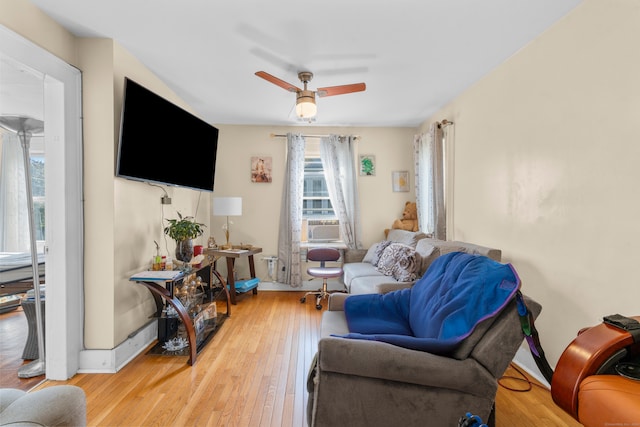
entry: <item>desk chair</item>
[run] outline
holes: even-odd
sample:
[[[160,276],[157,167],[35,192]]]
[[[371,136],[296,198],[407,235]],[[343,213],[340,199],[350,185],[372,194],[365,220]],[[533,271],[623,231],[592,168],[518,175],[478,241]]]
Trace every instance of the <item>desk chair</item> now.
[[[340,258],[340,252],[334,248],[313,248],[308,250],[307,257],[309,261],[321,262],[319,267],[309,267],[306,272],[313,278],[323,278],[323,285],[321,290],[306,293],[300,300],[301,303],[305,303],[308,295],[316,295],[316,309],[321,310],[322,308],[321,301],[330,295],[327,289],[327,279],[341,277],[343,273],[343,269],[340,267],[326,267],[324,263],[338,261]]]

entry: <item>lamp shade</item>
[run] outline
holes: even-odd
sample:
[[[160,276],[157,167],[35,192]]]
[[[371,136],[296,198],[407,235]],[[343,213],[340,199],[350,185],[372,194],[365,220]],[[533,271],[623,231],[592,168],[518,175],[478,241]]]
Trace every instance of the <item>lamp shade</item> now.
[[[213,216],[237,216],[242,215],[242,197],[213,197]]]
[[[303,118],[311,118],[315,116],[317,112],[317,106],[315,102],[315,94],[311,91],[303,90],[298,93],[296,103],[296,113],[298,117]]]

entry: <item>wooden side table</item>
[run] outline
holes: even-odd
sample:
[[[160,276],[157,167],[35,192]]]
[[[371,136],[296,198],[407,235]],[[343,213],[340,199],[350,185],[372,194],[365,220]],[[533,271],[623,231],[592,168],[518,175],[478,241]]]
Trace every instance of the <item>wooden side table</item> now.
[[[142,272],[131,277],[130,280],[144,286],[151,292],[156,304],[156,316],[160,318],[164,305],[163,301],[165,301],[174,308],[180,319],[184,325],[189,345],[189,358],[188,363],[191,365],[195,364],[198,352],[203,349],[217,331],[226,317],[230,316],[229,293],[223,284],[223,290],[227,303],[227,313],[219,313],[218,315],[221,320],[218,326],[205,337],[202,343],[198,345],[195,328],[192,319],[180,300],[175,294],[176,284],[181,283],[185,276],[176,271],[174,277],[166,278],[156,277],[155,274],[160,274],[165,272]],[[211,277],[216,276],[222,284],[222,279],[217,271],[211,268]],[[175,272],[166,272],[170,275]],[[197,273],[197,270],[190,273]],[[213,285],[212,281],[209,286]]]
[[[230,292],[230,298],[233,305],[237,304],[235,282],[233,271],[234,271],[235,260],[239,258],[247,258],[249,263],[250,273],[251,278],[256,278],[254,259],[254,255],[262,252],[261,248],[254,247],[251,249],[234,249],[226,250],[210,248],[204,248],[203,252],[205,256],[216,258],[226,257],[227,275],[227,282]],[[257,288],[253,288],[253,294],[257,294]]]

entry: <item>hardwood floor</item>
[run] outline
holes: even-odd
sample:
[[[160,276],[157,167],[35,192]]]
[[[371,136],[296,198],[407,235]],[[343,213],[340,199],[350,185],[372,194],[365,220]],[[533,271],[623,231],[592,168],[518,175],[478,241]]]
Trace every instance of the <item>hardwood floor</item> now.
[[[24,364],[29,362],[22,359],[23,350],[25,346],[28,329],[27,320],[21,306],[15,310],[0,314],[0,388],[14,388],[27,391],[37,385],[44,380],[44,375],[26,379],[18,378],[18,369]]]
[[[583,426],[553,403],[549,390],[536,381],[525,376],[524,378],[532,383],[530,390],[519,392],[506,389],[524,390],[528,388],[526,383],[509,377],[522,378],[520,374],[513,367],[509,367],[500,382],[503,385],[499,387],[496,399],[496,427],[558,427],[562,426],[569,427],[579,427]]]
[[[306,406],[308,395],[306,391],[307,370],[316,351],[321,313],[312,302],[299,304],[300,292],[273,292],[263,291],[256,295],[248,294],[240,297],[232,315],[201,354],[193,367],[186,365],[187,357],[172,357],[141,354],[116,374],[78,374],[66,382],[46,381],[41,388],[59,384],[72,384],[82,387],[87,395],[87,410],[88,424],[92,426],[287,426],[306,427]],[[500,389],[498,396],[497,426],[502,427],[535,426],[579,426],[552,403],[548,391],[535,388],[529,393],[515,393]]]

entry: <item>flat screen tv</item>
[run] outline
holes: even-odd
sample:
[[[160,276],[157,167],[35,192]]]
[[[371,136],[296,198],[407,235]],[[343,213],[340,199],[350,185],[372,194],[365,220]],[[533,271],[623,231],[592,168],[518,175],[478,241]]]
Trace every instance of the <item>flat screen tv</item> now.
[[[158,95],[125,77],[125,85],[116,170],[116,176],[139,181],[185,187],[198,190],[213,191],[214,185],[218,135],[218,129]]]

